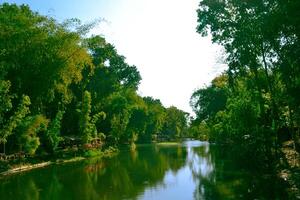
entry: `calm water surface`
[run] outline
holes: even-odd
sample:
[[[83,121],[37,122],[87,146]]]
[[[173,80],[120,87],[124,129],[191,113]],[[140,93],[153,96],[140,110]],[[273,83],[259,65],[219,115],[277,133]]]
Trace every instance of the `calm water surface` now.
[[[159,200],[222,199],[285,199],[285,194],[279,182],[273,176],[266,174],[259,174],[252,170],[242,170],[234,159],[230,158],[222,148],[205,142],[193,141],[188,141],[176,146],[169,146],[147,145],[138,146],[137,150],[133,152],[125,150],[121,151],[119,155],[113,158],[104,160],[94,159],[79,162],[60,165],[55,165],[18,174],[7,177],[0,178],[0,200],[7,200],[13,199],[22,200],[35,200],[39,199],[52,200],[58,199],[65,200],[69,200],[97,199],[101,200],[132,199]]]

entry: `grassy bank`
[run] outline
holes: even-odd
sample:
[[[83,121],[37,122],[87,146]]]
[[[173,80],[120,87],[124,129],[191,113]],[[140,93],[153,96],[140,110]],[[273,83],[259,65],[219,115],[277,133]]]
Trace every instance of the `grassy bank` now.
[[[10,161],[0,161],[0,176],[4,176],[34,169],[48,166],[54,164],[59,164],[73,162],[81,161],[88,158],[97,157],[101,158],[110,157],[117,155],[119,151],[118,149],[111,147],[110,147],[102,151],[99,149],[92,149],[81,151],[76,151],[76,152],[69,150],[65,150],[62,152],[57,153],[54,155],[34,156],[36,157],[21,158],[16,160]]]
[[[156,145],[161,146],[176,146],[181,144],[181,142],[159,142],[157,143],[156,144]]]

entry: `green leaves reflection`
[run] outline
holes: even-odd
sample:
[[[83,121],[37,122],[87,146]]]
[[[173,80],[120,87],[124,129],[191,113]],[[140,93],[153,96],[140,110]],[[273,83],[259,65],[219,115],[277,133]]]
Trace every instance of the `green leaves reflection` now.
[[[152,195],[151,199],[160,199],[164,196],[165,197],[175,196],[179,199],[190,195],[192,193],[178,194],[182,191],[190,191],[194,194],[188,198],[213,200],[224,199],[283,199],[286,195],[282,183],[275,178],[268,174],[259,172],[255,170],[243,169],[240,164],[244,160],[238,160],[236,156],[223,146],[211,145],[205,142],[197,142],[193,141],[185,143],[186,145],[169,146],[159,145],[138,145],[135,151],[123,149],[118,156],[108,159],[91,159],[80,162],[54,166],[43,169],[39,169],[28,172],[21,175],[3,178],[0,182],[0,199],[23,199],[28,200],[47,199],[61,199],[65,200],[88,199],[116,200],[123,199],[147,199],[149,191]]]
[[[137,199],[140,194],[148,187],[154,187],[163,183],[166,172],[171,171],[176,174],[180,168],[182,168],[186,162],[187,154],[186,148],[182,146],[166,147],[160,147],[153,145],[139,146],[137,150],[133,151],[121,151],[120,155],[106,160],[96,159],[86,160],[81,163],[75,163],[63,165],[53,166],[46,169],[39,169],[20,175],[4,179],[4,184],[0,184],[0,199],[28,199],[32,200],[39,199],[107,199],[111,200],[118,199]]]

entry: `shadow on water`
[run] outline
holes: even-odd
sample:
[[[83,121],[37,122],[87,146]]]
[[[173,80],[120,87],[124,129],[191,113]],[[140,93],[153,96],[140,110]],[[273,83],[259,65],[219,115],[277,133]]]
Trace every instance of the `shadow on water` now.
[[[92,159],[81,162],[59,165],[55,165],[7,177],[0,179],[0,199],[20,199],[24,200],[49,199],[101,199],[105,200],[126,199],[186,199],[277,199],[284,199],[285,195],[280,187],[280,183],[271,175],[263,174],[256,174],[254,172],[241,169],[221,148],[204,142],[193,141],[189,141],[177,146],[167,146],[147,145],[139,146],[136,151],[121,151],[119,155],[113,158],[104,160]]]

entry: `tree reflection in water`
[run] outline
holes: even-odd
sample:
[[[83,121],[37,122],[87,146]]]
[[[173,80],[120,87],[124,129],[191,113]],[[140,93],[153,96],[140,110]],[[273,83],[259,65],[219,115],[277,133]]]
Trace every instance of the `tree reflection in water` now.
[[[99,200],[132,199],[153,199],[157,200],[162,199],[186,199],[262,199],[282,199],[285,195],[280,187],[280,183],[269,175],[262,175],[242,168],[234,160],[234,156],[223,148],[203,142],[195,141],[187,141],[183,145],[173,146],[145,145],[139,146],[136,151],[122,150],[118,156],[108,159],[92,159],[81,162],[52,166],[6,177],[0,179],[0,199],[23,199],[27,200],[48,199],[61,199],[65,200],[72,199],[95,199]]]
[[[194,194],[194,199],[206,199],[210,200],[225,199],[285,199],[287,196],[281,182],[277,179],[275,175],[263,174],[251,170],[251,165],[246,168],[241,167],[240,163],[244,161],[239,160],[235,160],[235,156],[233,155],[223,147],[207,144],[209,143],[203,143],[197,147],[188,148],[188,157],[187,161],[191,171],[194,180],[197,185]]]
[[[174,148],[166,147],[160,147],[152,145],[140,146],[137,151],[123,151],[117,156],[110,159],[100,160],[102,159],[91,159],[84,162],[53,166],[42,169],[33,170],[25,173],[3,178],[0,183],[0,199],[92,199],[107,199],[111,200],[118,199],[136,199],[144,191],[146,187],[152,187],[162,185],[164,177],[167,171],[171,171],[175,173],[184,165],[187,154],[185,147],[179,146]]]

